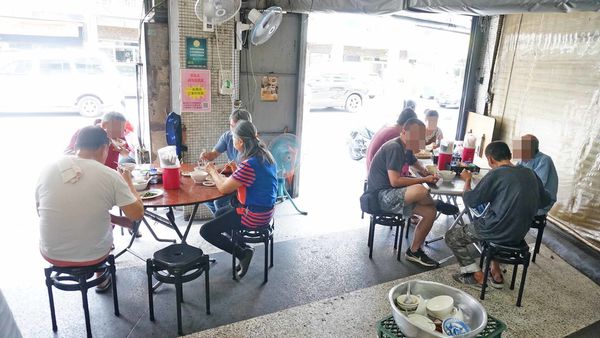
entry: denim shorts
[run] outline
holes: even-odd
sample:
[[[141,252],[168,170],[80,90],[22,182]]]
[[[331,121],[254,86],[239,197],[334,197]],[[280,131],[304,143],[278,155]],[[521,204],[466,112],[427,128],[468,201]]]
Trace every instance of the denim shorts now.
[[[405,204],[405,195],[407,188],[403,187],[401,188],[393,188],[382,190],[378,193],[378,198],[380,209],[385,212],[401,214],[405,217],[409,217],[412,216],[413,208],[413,204]]]

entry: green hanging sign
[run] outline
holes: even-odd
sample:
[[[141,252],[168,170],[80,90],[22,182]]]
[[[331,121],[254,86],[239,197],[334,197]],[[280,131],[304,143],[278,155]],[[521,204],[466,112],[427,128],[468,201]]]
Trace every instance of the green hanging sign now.
[[[186,37],[186,68],[199,69],[207,69],[207,40],[204,38],[200,38]]]

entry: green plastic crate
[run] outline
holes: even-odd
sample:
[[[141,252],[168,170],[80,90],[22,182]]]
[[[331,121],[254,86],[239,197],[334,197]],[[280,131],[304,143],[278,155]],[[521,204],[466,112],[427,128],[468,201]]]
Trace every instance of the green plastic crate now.
[[[378,322],[377,329],[379,338],[407,338],[400,330],[396,324],[392,315]],[[497,338],[501,337],[502,332],[506,330],[507,327],[505,323],[493,317],[488,315],[487,326],[476,336],[479,338]]]

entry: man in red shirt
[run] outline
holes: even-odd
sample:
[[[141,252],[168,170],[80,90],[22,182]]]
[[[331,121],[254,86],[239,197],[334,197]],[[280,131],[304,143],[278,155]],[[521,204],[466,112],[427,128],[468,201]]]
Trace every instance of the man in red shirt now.
[[[109,146],[108,155],[104,164],[113,169],[118,168],[119,156],[128,157],[131,150],[124,137],[126,121],[125,117],[121,113],[115,112],[109,112],[104,115],[100,123],[100,125],[107,133],[111,141]],[[79,129],[73,136],[68,146],[64,152],[68,154],[74,154],[75,150],[75,142],[79,133]]]
[[[375,155],[382,145],[388,141],[397,137],[400,135],[403,126],[406,121],[412,118],[417,118],[416,114],[412,108],[405,108],[401,113],[398,118],[396,124],[391,126],[386,126],[380,129],[373,137],[367,149],[366,160],[367,170],[369,170],[372,161]]]

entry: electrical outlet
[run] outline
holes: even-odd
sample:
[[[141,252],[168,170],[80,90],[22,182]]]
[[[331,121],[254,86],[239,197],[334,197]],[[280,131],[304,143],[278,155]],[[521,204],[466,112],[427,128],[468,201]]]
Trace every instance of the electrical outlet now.
[[[233,78],[232,71],[230,70],[220,70],[219,73],[219,82],[220,86],[219,89],[219,93],[222,95],[232,95],[233,93]]]
[[[214,23],[210,22],[207,22],[207,21],[206,17],[202,17],[205,19],[201,22],[203,22],[203,31],[208,32],[214,32]]]

